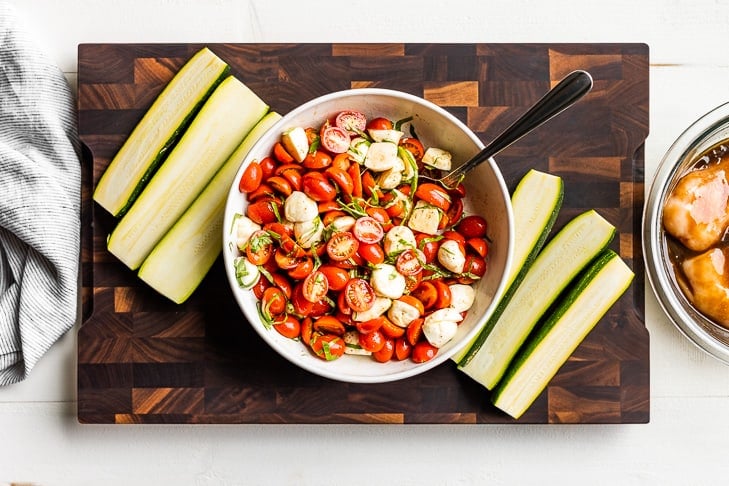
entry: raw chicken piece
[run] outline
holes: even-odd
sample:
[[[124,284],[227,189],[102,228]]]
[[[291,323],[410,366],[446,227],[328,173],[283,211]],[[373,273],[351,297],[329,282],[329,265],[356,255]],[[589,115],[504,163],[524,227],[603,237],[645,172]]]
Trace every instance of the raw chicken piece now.
[[[663,224],[667,232],[677,238],[688,248],[695,251],[704,251],[720,241],[729,223],[729,184],[727,180],[729,168],[729,160],[724,162],[691,172],[681,179],[665,203],[663,215]]]
[[[729,266],[728,256],[723,249],[715,248],[696,256],[685,260],[682,265],[683,272],[688,281],[689,287],[686,292],[687,296],[696,308],[717,323],[725,327],[729,327]]]

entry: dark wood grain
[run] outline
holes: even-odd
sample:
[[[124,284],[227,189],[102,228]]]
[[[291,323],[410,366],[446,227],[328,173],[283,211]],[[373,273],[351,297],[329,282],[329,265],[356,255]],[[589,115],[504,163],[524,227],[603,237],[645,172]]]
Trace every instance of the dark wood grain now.
[[[179,68],[202,44],[85,44],[78,49],[79,130],[85,149],[83,200],[83,323],[78,336],[78,419],[85,423],[506,423],[516,422],[490,405],[488,393],[449,362],[418,377],[380,385],[358,385],[335,382],[301,371],[271,351],[250,327],[233,301],[220,259],[188,302],[178,307],[152,291],[106,251],[105,240],[115,221],[90,201],[94,185],[120,145],[159,92]],[[594,207],[619,229],[613,247],[636,272],[634,284],[584,341],[519,423],[643,423],[649,421],[649,336],[644,324],[643,269],[639,234],[643,199],[644,141],[648,133],[648,47],[640,44],[392,44],[213,44],[208,46],[231,65],[233,72],[281,114],[314,97],[346,88],[381,87],[403,90],[438,103],[467,124],[485,141],[493,138],[564,75],[576,68],[589,70],[595,80],[593,91],[576,106],[503,152],[497,159],[510,188],[532,167],[564,177],[566,197],[556,228],[583,210]]]

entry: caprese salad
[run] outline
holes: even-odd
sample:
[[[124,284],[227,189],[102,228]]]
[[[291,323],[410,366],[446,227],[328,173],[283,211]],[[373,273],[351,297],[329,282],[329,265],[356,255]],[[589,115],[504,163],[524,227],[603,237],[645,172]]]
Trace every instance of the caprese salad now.
[[[358,111],[341,111],[318,127],[295,127],[285,131],[268,156],[249,163],[239,180],[239,190],[246,195],[248,206],[236,216],[232,230],[236,247],[235,270],[239,286],[256,294],[261,324],[301,343],[323,360],[334,360],[345,354],[366,355],[380,362],[410,359],[420,364],[433,358],[456,334],[459,325],[475,300],[472,284],[486,274],[489,248],[486,219],[479,215],[464,215],[465,186],[449,190],[436,183],[419,181],[419,174],[434,174],[451,169],[451,154],[444,149],[423,146],[409,120],[394,121],[381,117],[369,119]]]

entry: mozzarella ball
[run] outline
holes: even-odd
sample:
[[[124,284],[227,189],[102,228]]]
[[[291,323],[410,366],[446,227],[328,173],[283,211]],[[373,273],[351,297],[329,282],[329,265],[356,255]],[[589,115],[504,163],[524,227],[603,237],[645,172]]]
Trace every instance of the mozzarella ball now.
[[[384,252],[388,255],[396,254],[410,248],[415,248],[417,244],[415,236],[412,230],[406,226],[398,225],[399,226],[394,226],[385,234],[384,241]]]
[[[453,284],[449,286],[451,293],[451,302],[450,307],[459,312],[463,312],[469,310],[473,304],[475,299],[475,291],[471,285],[459,284]]]
[[[448,239],[445,239],[438,249],[437,258],[441,265],[448,270],[454,273],[462,273],[465,265],[465,256],[457,241]]]
[[[284,214],[286,219],[294,223],[311,221],[318,216],[318,206],[316,202],[301,191],[293,191],[287,198],[284,205]]]
[[[376,266],[372,271],[370,279],[370,283],[375,291],[378,295],[392,299],[398,299],[404,294],[406,287],[406,281],[403,275],[400,274],[393,265],[382,263]]]

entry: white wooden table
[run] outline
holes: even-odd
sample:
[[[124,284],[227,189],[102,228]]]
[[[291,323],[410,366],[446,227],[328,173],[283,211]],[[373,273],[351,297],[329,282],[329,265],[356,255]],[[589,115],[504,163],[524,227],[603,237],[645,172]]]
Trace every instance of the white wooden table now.
[[[650,289],[646,289],[646,324],[651,335],[651,423],[646,425],[596,426],[84,426],[76,422],[75,383],[76,328],[67,334],[38,365],[26,382],[0,389],[0,482],[30,482],[44,485],[187,484],[202,485],[265,484],[452,484],[714,484],[725,481],[729,471],[729,368],[701,352],[680,335],[659,308]],[[10,0],[27,20],[39,42],[75,84],[77,44],[87,42],[388,42],[644,42],[650,46],[650,135],[646,143],[646,181],[650,180],[664,152],[686,126],[712,108],[729,100],[729,0],[618,0],[610,2],[509,0],[391,2],[372,0],[364,6],[349,2],[278,2],[270,0]]]

